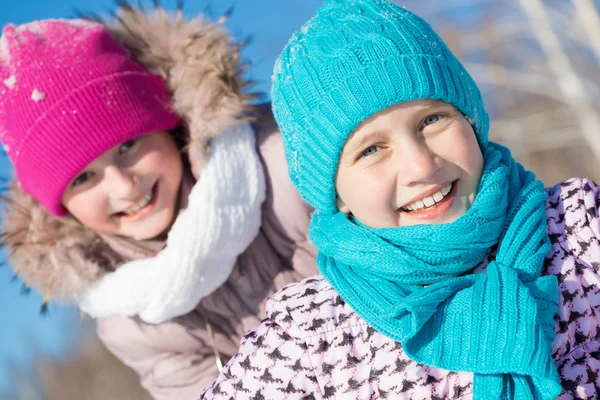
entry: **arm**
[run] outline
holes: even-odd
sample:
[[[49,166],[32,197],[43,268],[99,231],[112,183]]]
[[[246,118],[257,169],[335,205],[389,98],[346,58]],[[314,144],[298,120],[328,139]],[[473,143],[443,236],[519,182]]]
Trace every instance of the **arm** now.
[[[231,359],[217,379],[202,393],[201,400],[230,398],[238,400],[261,398],[266,399],[323,399],[315,374],[314,369],[303,340],[297,336],[299,330],[283,306],[273,300],[269,300],[269,309],[277,307],[277,311],[269,311],[270,318],[265,319],[261,324],[248,332],[242,340],[238,354]]]
[[[100,338],[111,353],[136,372],[140,377],[140,384],[157,400],[176,400],[197,399],[198,394],[218,375],[218,371],[212,349],[201,340],[193,336],[181,325],[170,323],[159,325],[147,325],[136,319],[117,317],[110,317],[97,320],[97,331]]]
[[[546,203],[546,212],[549,226],[548,231],[551,237],[554,242],[568,238],[580,232],[588,230],[588,234],[600,239],[600,187],[594,181],[587,179],[573,178],[557,184],[548,190],[548,199]]]
[[[298,275],[297,279],[311,276],[318,273],[315,260],[317,251],[308,236],[308,230],[313,210],[301,197],[289,177],[283,144],[283,139],[273,118],[269,104],[259,106],[259,117],[253,126],[261,160],[264,166],[267,188],[267,197],[263,206],[264,221],[262,228],[279,253],[289,260],[291,266]]]
[[[552,250],[546,259],[545,274],[556,276],[559,285],[558,298],[558,311],[554,317],[554,328],[556,335],[552,343],[553,358],[558,369],[564,390],[560,398],[592,397],[598,393],[595,379],[587,379],[600,369],[592,351],[599,347],[598,333],[600,329],[600,323],[595,316],[600,308],[600,187],[589,179],[571,179],[556,185],[550,189],[547,210],[549,234],[552,242]]]
[[[587,213],[590,220],[590,226],[597,238],[600,238],[600,186],[593,181],[589,180],[585,180],[583,185],[584,191],[584,198],[586,198]]]

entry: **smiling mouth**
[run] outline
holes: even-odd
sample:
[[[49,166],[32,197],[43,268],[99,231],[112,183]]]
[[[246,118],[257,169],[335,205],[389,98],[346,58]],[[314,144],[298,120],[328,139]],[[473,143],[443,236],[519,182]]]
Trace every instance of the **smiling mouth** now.
[[[452,182],[438,191],[432,195],[416,201],[408,205],[400,208],[403,211],[409,213],[416,211],[426,210],[434,207],[445,200],[452,191],[455,182]]]
[[[151,208],[153,206],[157,191],[157,183],[152,188],[142,199],[132,206],[127,209],[117,213],[115,213],[115,217],[125,219],[136,219],[139,215],[144,214],[146,210]]]

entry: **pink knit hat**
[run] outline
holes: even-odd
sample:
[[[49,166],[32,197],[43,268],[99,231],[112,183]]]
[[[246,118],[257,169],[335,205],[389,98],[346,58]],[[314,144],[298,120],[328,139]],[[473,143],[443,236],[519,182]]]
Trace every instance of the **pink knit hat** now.
[[[0,139],[15,169],[16,176],[22,188],[47,208],[50,213],[59,216],[68,213],[61,204],[62,194],[71,181],[93,160],[118,144],[151,132],[172,129],[179,125],[179,117],[170,110],[170,92],[161,77],[148,72],[98,23],[76,20],[48,20],[17,26],[9,25],[4,28],[0,42]]]

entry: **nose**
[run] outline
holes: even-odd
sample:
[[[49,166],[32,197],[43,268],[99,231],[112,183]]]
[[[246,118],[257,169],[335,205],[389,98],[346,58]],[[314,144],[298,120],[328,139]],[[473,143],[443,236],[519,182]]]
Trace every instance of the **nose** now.
[[[103,185],[106,193],[112,197],[123,199],[128,199],[134,192],[137,180],[131,172],[125,169],[115,165],[110,165],[105,168],[104,173]]]
[[[401,144],[402,151],[396,152],[400,158],[396,165],[400,165],[399,179],[403,184],[407,186],[429,182],[434,176],[437,171],[441,168],[442,162],[441,158],[433,152],[422,137],[413,137]]]

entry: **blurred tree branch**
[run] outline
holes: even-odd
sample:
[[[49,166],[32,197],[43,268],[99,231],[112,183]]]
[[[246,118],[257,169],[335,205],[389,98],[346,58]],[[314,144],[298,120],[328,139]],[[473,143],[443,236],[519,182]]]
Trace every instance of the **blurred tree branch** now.
[[[533,33],[547,57],[549,62],[549,67],[557,79],[558,86],[574,113],[578,116],[582,134],[588,139],[588,144],[596,159],[600,159],[600,142],[598,138],[600,131],[600,119],[589,99],[582,81],[572,65],[549,21],[549,17],[541,0],[519,0],[531,22]]]
[[[582,25],[586,34],[588,42],[595,55],[597,62],[600,62],[600,17],[596,8],[592,0],[573,0],[577,14],[578,20],[582,22]]]

